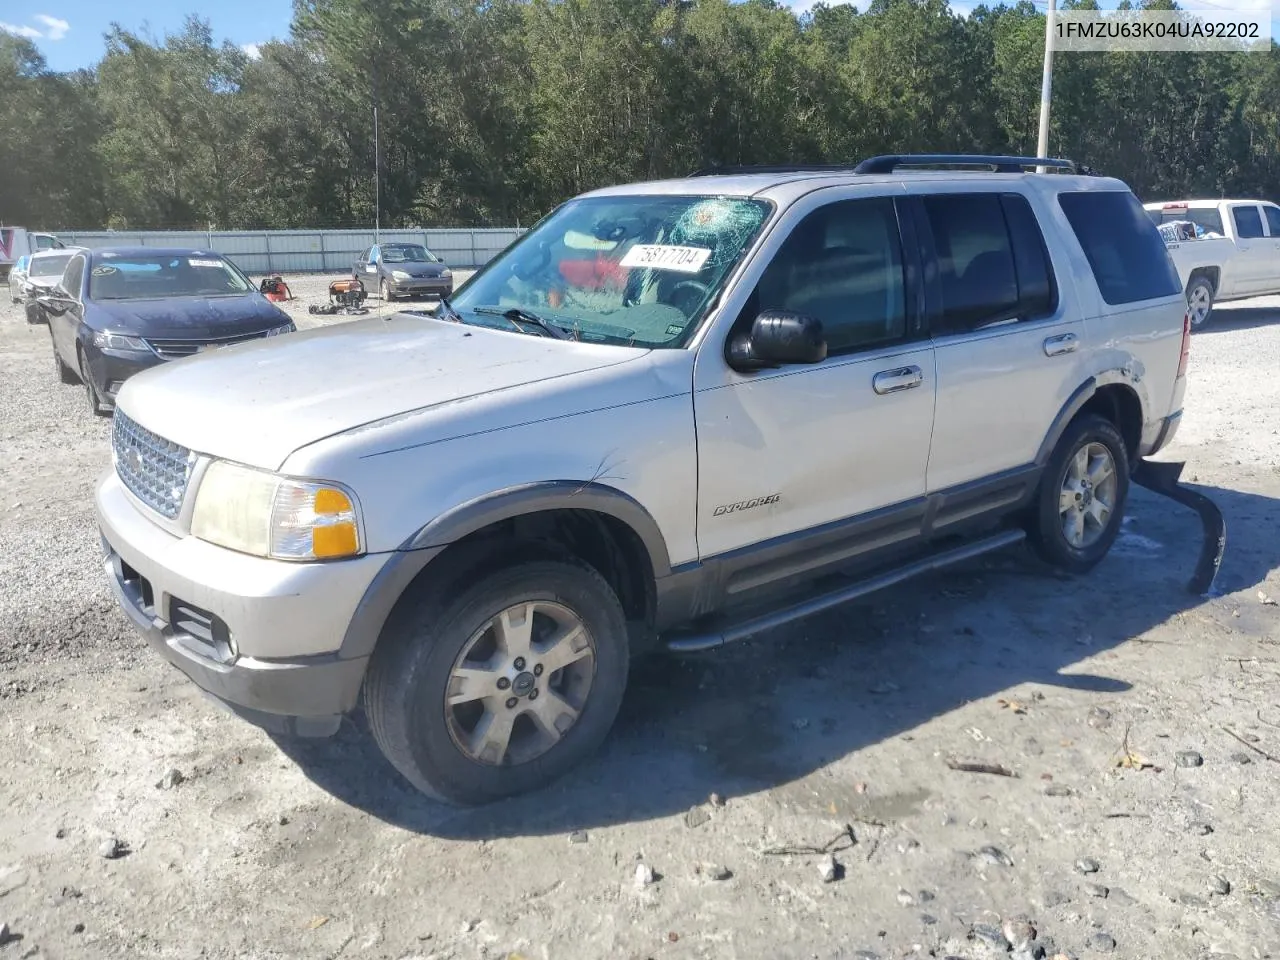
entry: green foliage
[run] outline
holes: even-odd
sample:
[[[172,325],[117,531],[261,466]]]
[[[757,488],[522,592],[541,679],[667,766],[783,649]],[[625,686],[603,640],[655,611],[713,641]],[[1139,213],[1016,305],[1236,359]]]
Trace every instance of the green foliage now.
[[[231,45],[215,43],[208,22],[192,16],[178,33],[156,40],[115,27],[94,70],[53,74],[30,42],[0,32],[0,220],[37,227],[234,228],[368,225],[380,204],[382,225],[528,224],[571,195],[605,184],[678,175],[711,164],[853,161],[880,151],[1035,152],[1045,22],[1029,0],[955,14],[944,0],[873,0],[862,6],[820,3],[800,18],[774,0],[295,0],[291,38],[264,45],[253,60]],[[1267,54],[1058,54],[1049,152],[1078,159],[1130,183],[1143,199],[1225,194],[1280,197],[1280,47]],[[1095,7],[1097,0],[1067,0],[1067,7]]]

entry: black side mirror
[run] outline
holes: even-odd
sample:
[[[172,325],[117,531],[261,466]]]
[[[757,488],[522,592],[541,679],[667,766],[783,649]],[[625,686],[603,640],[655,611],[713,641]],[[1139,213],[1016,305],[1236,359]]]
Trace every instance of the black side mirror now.
[[[785,310],[766,310],[756,317],[749,333],[736,336],[730,341],[727,360],[731,368],[742,372],[787,364],[812,364],[821,362],[827,355],[827,347],[820,320],[814,317]]]

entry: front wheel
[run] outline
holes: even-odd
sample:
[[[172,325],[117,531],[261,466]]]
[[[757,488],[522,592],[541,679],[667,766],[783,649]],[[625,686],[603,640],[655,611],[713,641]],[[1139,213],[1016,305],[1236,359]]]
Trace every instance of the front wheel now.
[[[1212,284],[1206,277],[1195,277],[1188,286],[1186,294],[1191,327],[1198,330],[1207,323],[1213,311],[1214,292]]]
[[[392,302],[394,298],[391,292],[390,287],[386,279],[382,279],[380,283],[382,301],[389,303]]]
[[[111,414],[113,408],[111,404],[104,401],[97,387],[83,350],[77,348],[77,358],[79,363],[80,377],[85,387],[88,401],[90,408],[95,415],[104,416]]]
[[[629,661],[625,616],[616,595],[595,569],[574,562],[536,561],[493,572],[459,594],[430,597],[390,619],[372,659],[363,692],[372,735],[391,764],[422,792],[455,805],[477,805],[543,787],[579,765],[601,745],[617,716],[626,683]]]
[[[1050,458],[1041,481],[1028,533],[1031,545],[1045,561],[1070,573],[1085,574],[1105,557],[1118,535],[1127,499],[1130,481],[1128,456],[1123,439],[1111,421],[1096,415],[1086,415],[1075,420],[1069,425]]]

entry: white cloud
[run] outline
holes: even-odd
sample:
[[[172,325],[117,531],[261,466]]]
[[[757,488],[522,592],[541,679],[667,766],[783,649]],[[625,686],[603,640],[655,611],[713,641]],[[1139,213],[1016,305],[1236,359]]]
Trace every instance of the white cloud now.
[[[35,28],[27,26],[18,26],[3,22],[0,22],[0,32],[4,32],[16,36],[34,40],[43,38],[43,33]]]
[[[252,60],[258,60],[261,56],[260,44],[254,43],[242,44],[240,48],[247,57]]]
[[[44,37],[51,41],[57,41],[62,39],[70,29],[70,25],[68,21],[45,14],[36,14],[33,19],[46,26]]]
[[[51,41],[58,41],[64,38],[70,29],[70,25],[68,21],[45,14],[38,14],[31,18],[43,25],[44,30],[28,25],[19,26],[7,23],[0,22],[0,32],[4,32],[31,40],[45,39]]]

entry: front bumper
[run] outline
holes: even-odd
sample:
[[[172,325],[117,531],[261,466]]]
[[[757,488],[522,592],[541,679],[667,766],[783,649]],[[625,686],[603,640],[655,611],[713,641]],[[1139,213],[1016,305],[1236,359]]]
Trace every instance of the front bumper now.
[[[389,283],[393,294],[400,295],[450,297],[453,291],[453,279],[433,278],[413,278],[408,280],[389,279]]]
[[[89,373],[99,391],[103,396],[114,400],[125,380],[137,373],[165,362],[162,358],[150,353],[103,350],[93,347],[86,350],[86,358],[89,368]]]
[[[328,563],[302,564],[251,557],[166,531],[147,518],[112,471],[98,484],[96,503],[106,574],[120,605],[156,652],[224,706],[258,726],[280,733],[319,736],[335,733],[342,715],[355,708],[368,659],[367,655],[344,657],[340,651],[349,621],[384,560],[378,556]]]

